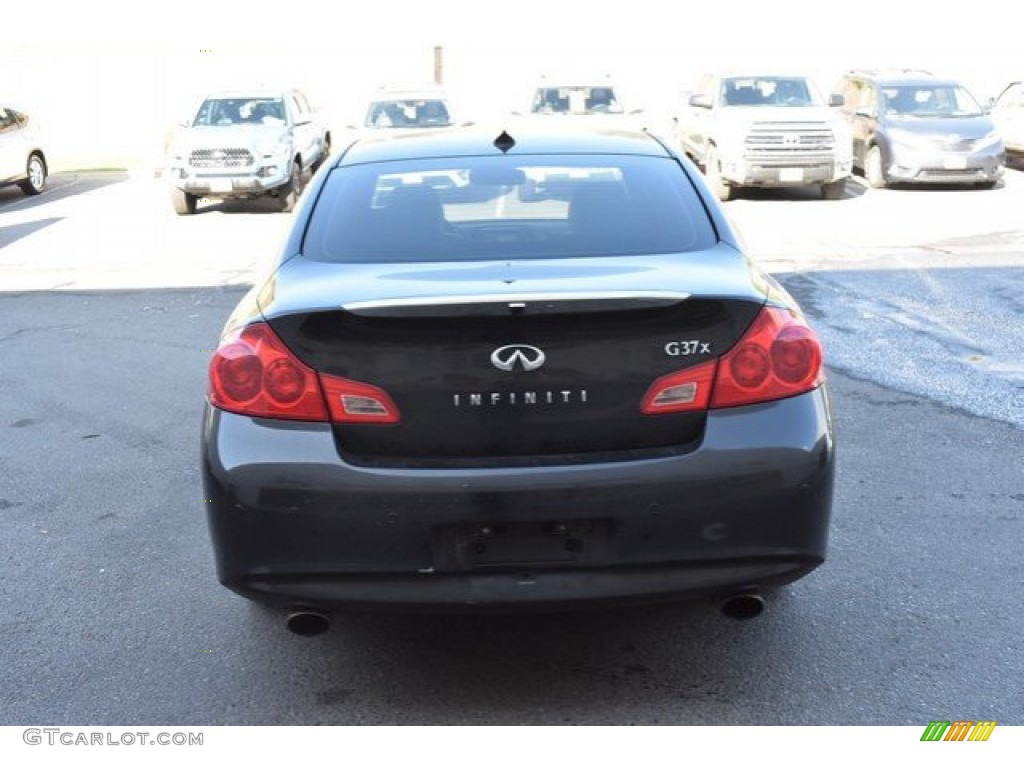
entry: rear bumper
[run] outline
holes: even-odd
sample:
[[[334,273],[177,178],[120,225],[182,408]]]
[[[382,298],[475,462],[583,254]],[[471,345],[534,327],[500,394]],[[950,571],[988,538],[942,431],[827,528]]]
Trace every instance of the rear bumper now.
[[[502,607],[560,607],[613,605],[742,593],[797,580],[822,563],[821,558],[787,558],[749,561],[673,564],[636,568],[598,568],[585,571],[531,570],[508,572],[462,574],[439,573],[402,577],[370,575],[311,575],[297,578],[252,576],[226,585],[244,596],[285,607],[393,607],[397,609],[444,609]]]
[[[710,413],[702,445],[687,454],[664,458],[585,465],[473,469],[367,469],[342,462],[328,426],[252,419],[207,408],[203,436],[204,497],[221,582],[235,591],[264,601],[327,608],[338,605],[501,606],[610,602],[722,593],[793,581],[824,561],[832,496],[834,452],[826,394],[819,390],[778,402]]]

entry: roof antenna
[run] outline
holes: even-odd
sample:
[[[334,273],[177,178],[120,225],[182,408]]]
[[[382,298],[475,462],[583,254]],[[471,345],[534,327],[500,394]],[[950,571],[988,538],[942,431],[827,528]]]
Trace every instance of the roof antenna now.
[[[493,145],[505,154],[510,149],[515,146],[516,142],[504,129],[501,134],[494,140]]]

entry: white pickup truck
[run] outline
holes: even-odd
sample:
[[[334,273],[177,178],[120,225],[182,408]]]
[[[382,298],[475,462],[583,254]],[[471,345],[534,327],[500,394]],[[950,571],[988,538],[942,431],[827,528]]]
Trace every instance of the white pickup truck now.
[[[180,215],[194,214],[198,198],[253,198],[268,195],[279,200],[284,211],[292,210],[308,176],[317,170],[330,154],[331,134],[300,90],[250,90],[214,93],[206,97],[193,118],[180,126],[169,151],[166,176],[168,180],[174,209]]]
[[[842,105],[842,96],[832,94],[826,106],[809,78],[803,76],[757,75],[707,75],[690,95],[685,106],[674,116],[674,132],[683,152],[702,168],[709,185],[720,200],[729,200],[741,187],[776,187],[819,186],[823,197],[832,200],[842,198],[846,180],[852,173],[852,142],[849,126],[829,107]]]

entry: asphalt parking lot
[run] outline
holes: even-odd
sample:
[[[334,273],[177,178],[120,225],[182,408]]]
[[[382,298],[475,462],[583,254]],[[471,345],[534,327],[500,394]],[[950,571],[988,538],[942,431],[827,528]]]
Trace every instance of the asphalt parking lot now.
[[[199,724],[924,724],[933,719],[982,719],[1024,725],[1024,623],[1019,606],[1024,536],[1024,224],[1024,172],[1014,170],[997,190],[867,190],[855,183],[844,200],[828,202],[800,192],[755,192],[725,206],[750,249],[802,302],[824,342],[841,449],[830,558],[823,568],[774,596],[758,620],[735,623],[700,603],[587,613],[443,618],[352,614],[338,618],[328,634],[308,640],[288,634],[279,615],[250,605],[217,585],[202,507],[198,462],[199,420],[209,351],[230,309],[284,236],[290,216],[236,204],[207,206],[196,217],[176,218],[156,179],[114,174],[56,176],[47,195],[33,199],[0,189],[0,474],[0,656],[5,671],[0,723]]]

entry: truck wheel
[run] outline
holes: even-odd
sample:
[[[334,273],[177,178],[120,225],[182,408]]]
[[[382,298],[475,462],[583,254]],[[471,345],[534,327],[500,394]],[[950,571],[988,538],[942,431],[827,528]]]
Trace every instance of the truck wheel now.
[[[181,215],[190,215],[195,213],[197,204],[197,196],[186,192],[177,188],[171,188],[171,198],[173,207],[176,214]]]
[[[725,202],[733,198],[734,194],[734,188],[729,185],[722,179],[720,165],[717,155],[714,149],[708,149],[705,159],[705,176],[708,184],[712,191],[719,200]]]
[[[29,195],[37,195],[44,191],[47,177],[47,170],[45,162],[39,153],[32,153],[27,162],[26,169],[26,179],[18,184],[24,194]]]
[[[322,144],[321,154],[311,167],[311,173],[315,174],[323,164],[329,158],[331,146],[329,137],[324,137]]]
[[[302,169],[298,162],[293,160],[290,169],[289,181],[286,192],[281,198],[281,208],[283,212],[291,212],[295,209],[297,202],[302,190]]]
[[[821,195],[824,200],[838,200],[842,199],[844,193],[846,181],[844,178],[833,182],[821,184]]]
[[[866,157],[864,171],[866,180],[871,187],[877,189],[884,188],[887,184],[884,172],[881,151],[877,145],[873,145],[869,150]]]

